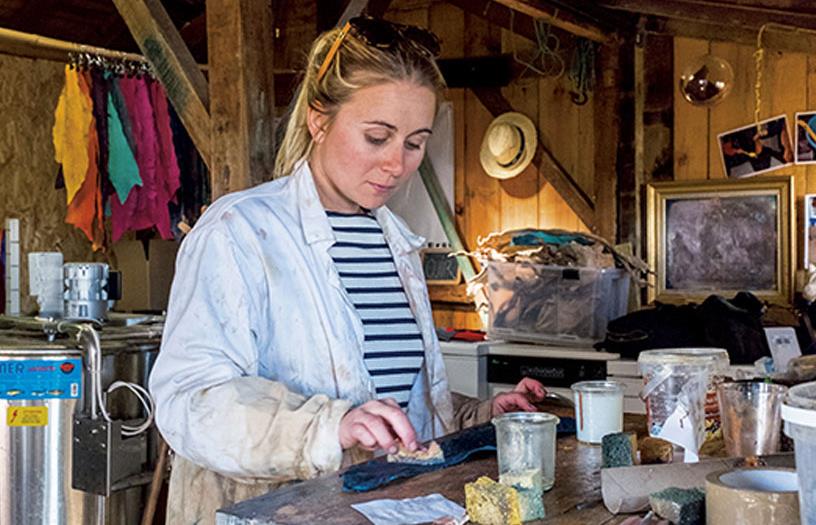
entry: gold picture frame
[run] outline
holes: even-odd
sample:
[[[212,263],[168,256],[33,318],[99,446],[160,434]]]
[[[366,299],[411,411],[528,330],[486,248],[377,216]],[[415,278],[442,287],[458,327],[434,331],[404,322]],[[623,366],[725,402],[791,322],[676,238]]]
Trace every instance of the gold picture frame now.
[[[650,268],[654,271],[647,294],[649,302],[679,303],[700,302],[713,293],[729,297],[742,290],[750,291],[762,299],[781,304],[791,304],[794,269],[795,200],[792,176],[770,176],[736,180],[708,180],[653,183],[647,186],[647,251]]]

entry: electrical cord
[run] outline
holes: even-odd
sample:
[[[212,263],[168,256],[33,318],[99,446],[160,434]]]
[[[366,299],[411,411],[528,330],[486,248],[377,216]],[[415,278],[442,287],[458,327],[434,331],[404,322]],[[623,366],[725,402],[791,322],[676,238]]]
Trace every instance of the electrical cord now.
[[[92,379],[93,391],[91,395],[91,414],[94,419],[97,415],[97,410],[107,422],[112,423],[113,421],[106,408],[107,396],[111,393],[121,388],[126,388],[136,396],[143,408],[146,415],[144,421],[138,425],[130,425],[122,424],[122,434],[125,438],[139,435],[149,429],[154,420],[155,406],[152,397],[146,389],[140,385],[133,383],[119,380],[114,382],[103,392],[101,384],[101,343],[97,332],[90,324],[76,324],[78,330],[77,337],[81,345],[82,339],[86,340],[85,346],[88,351],[88,366]]]

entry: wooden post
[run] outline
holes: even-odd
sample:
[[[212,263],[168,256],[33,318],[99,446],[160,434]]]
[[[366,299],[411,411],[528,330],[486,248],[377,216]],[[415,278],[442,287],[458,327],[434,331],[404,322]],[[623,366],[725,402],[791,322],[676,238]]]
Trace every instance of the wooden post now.
[[[593,232],[613,243],[617,241],[617,193],[618,189],[617,170],[621,119],[620,110],[621,74],[619,70],[619,59],[620,47],[616,39],[613,43],[598,47],[598,82],[594,96],[594,107],[596,136],[595,159],[595,221],[593,225],[588,224]]]
[[[209,98],[207,82],[195,61],[159,0],[112,0],[127,25],[141,51],[151,64],[165,88],[168,97],[183,123],[205,163],[210,166],[210,135]]]
[[[212,151],[210,168],[213,199],[230,192],[247,188],[272,178],[275,146],[274,121],[275,102],[274,97],[273,53],[274,39],[273,13],[269,3],[250,0],[206,0],[211,103]]]
[[[634,175],[635,191],[634,195],[635,209],[635,232],[643,232],[642,215],[641,189],[645,180],[645,165],[644,161],[645,137],[645,130],[644,115],[645,111],[646,87],[645,62],[644,63],[646,34],[640,31],[634,46],[634,131]],[[636,243],[633,248],[635,256],[642,256],[641,243]],[[645,17],[641,17],[641,24],[645,23]]]

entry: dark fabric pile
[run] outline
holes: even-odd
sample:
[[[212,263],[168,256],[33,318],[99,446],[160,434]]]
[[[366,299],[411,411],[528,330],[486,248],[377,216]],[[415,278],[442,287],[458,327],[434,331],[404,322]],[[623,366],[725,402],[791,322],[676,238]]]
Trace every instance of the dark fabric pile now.
[[[761,320],[766,306],[755,296],[748,292],[740,292],[731,300],[712,294],[702,304],[672,305],[658,303],[655,308],[639,310],[609,322],[605,341],[599,344],[604,350],[620,354],[625,358],[636,358],[641,351],[650,349],[688,347],[716,347],[727,349],[732,364],[751,364],[763,356],[771,356]]]

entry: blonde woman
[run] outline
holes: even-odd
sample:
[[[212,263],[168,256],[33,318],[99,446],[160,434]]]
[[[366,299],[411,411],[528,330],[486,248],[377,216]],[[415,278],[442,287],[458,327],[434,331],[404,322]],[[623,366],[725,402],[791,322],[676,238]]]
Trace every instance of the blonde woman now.
[[[168,524],[213,523],[216,509],[262,493],[282,483],[312,478],[370,456],[375,451],[393,451],[401,443],[413,451],[428,440],[511,410],[535,410],[530,402],[542,398],[545,390],[536,381],[524,379],[515,390],[483,403],[450,395],[417,250],[423,244],[384,203],[418,169],[445,85],[434,60],[439,44],[434,35],[422,29],[359,17],[341,29],[322,34],[313,45],[303,79],[277,160],[275,181],[223,197],[213,204],[185,240],[179,255],[162,346],[149,383],[156,399],[158,427],[176,453],[170,485]]]

